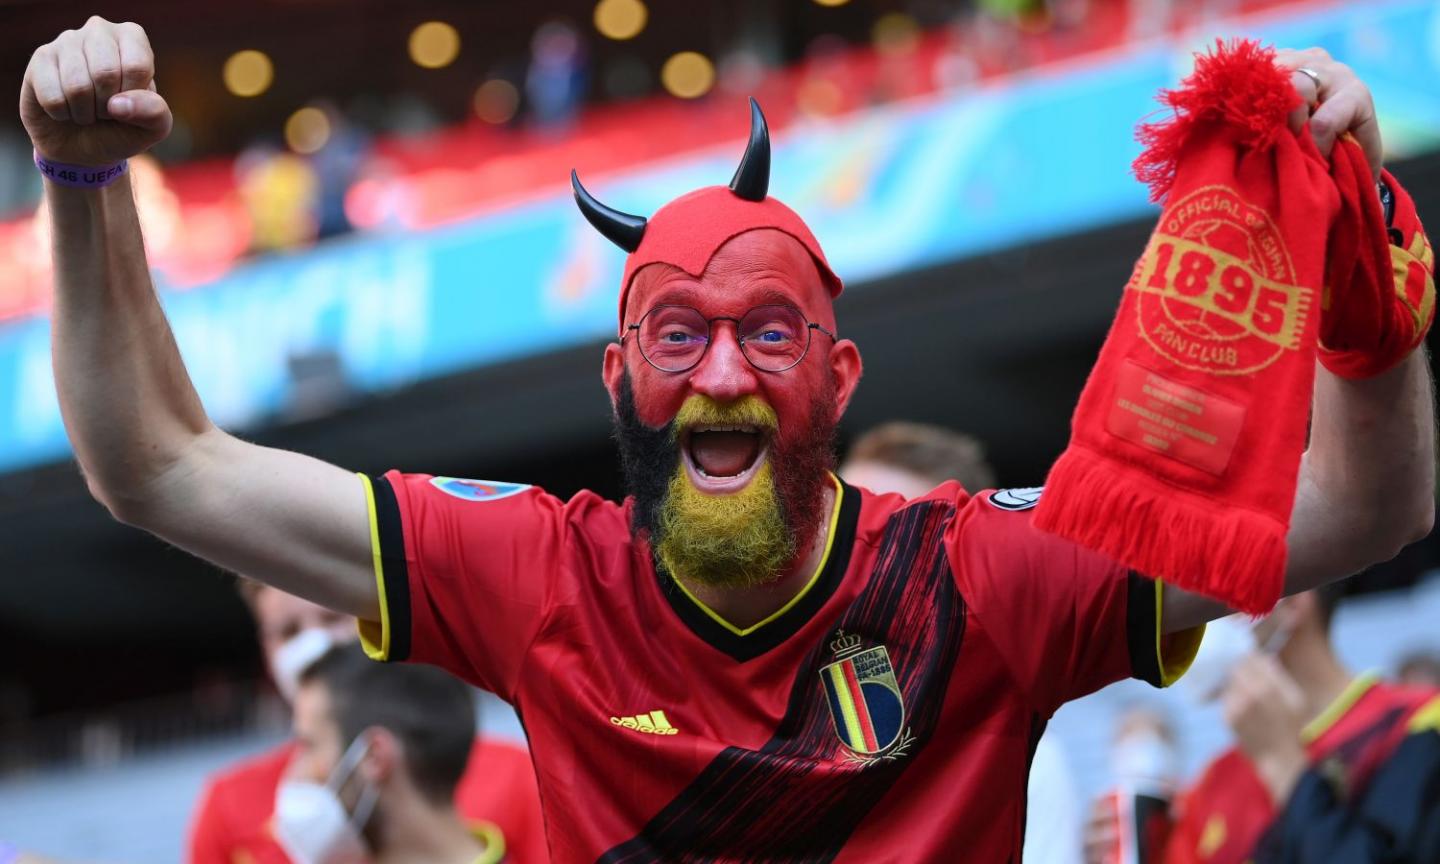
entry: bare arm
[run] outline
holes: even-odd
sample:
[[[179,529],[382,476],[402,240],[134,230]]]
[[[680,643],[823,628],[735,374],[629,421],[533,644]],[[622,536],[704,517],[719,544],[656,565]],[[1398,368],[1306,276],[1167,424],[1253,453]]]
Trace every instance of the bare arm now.
[[[1435,438],[1433,390],[1426,353],[1420,349],[1395,368],[1370,380],[1346,380],[1318,368],[1309,448],[1302,460],[1289,536],[1284,594],[1295,594],[1355,574],[1376,563],[1392,558],[1405,546],[1427,535],[1434,520]],[[1163,618],[1166,633],[1187,628],[1230,613],[1223,604],[1180,590],[1166,588]]]
[[[1391,371],[1367,380],[1346,380],[1317,367],[1309,446],[1302,461],[1289,534],[1284,594],[1298,593],[1355,574],[1376,563],[1392,558],[1405,546],[1429,534],[1434,521],[1435,469],[1435,405],[1427,355],[1422,347]],[[1382,149],[1371,94],[1351,71],[1317,48],[1301,52],[1281,52],[1278,62],[1292,69],[1301,66],[1317,71],[1324,89],[1318,91],[1310,77],[1296,73],[1293,80],[1306,103],[1291,119],[1297,131],[1307,119],[1321,152],[1328,154],[1338,134],[1349,131],[1362,146],[1378,178]],[[1163,617],[1166,632],[1184,629],[1231,612],[1221,604],[1180,590],[1166,589]]]
[[[372,569],[367,503],[360,478],[305,456],[248,444],[215,427],[208,419],[187,374],[149,276],[137,214],[127,177],[102,190],[72,189],[45,182],[52,228],[56,291],[52,327],[55,379],[66,428],[91,491],[118,519],[143,528],[210,561],[366,620],[380,617]],[[69,31],[34,54],[21,93],[21,113],[38,153],[57,162],[102,166],[135,155],[162,139],[170,128],[169,108],[155,90],[149,43],[140,27],[92,19],[79,31]]]

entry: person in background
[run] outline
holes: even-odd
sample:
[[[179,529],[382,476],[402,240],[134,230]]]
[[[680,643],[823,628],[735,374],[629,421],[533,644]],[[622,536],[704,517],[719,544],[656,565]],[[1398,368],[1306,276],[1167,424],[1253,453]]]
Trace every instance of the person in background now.
[[[966,490],[972,493],[996,486],[995,474],[987,461],[983,445],[975,438],[935,425],[902,421],[892,421],[875,427],[858,437],[847,452],[840,471],[846,481],[879,493],[896,492],[907,498],[919,497],[946,480],[955,479]]]
[[[1160,860],[1170,828],[1170,804],[1180,784],[1180,752],[1174,727],[1169,718],[1156,708],[1138,704],[1123,711],[1116,724],[1109,765],[1115,785],[1095,801],[1085,833],[1084,860],[1089,864],[1152,864]]]
[[[1178,817],[1166,847],[1165,864],[1240,864],[1244,862],[1434,862],[1440,855],[1440,692],[1391,685],[1368,673],[1355,676],[1337,657],[1329,635],[1334,609],[1346,587],[1344,582],[1282,600],[1273,613],[1253,627],[1253,650],[1240,657],[1224,680],[1222,695],[1226,721],[1235,734],[1236,746],[1213,761],[1179,802]]]
[[[880,493],[894,492],[908,498],[921,497],[945,481],[955,480],[970,493],[995,486],[995,474],[986,460],[984,447],[977,439],[940,426],[894,420],[871,429],[855,440],[838,470],[844,481]],[[1026,826],[1022,859],[1033,864],[1068,864],[1081,861],[1081,816],[1074,779],[1062,749],[1051,736],[1041,735],[1032,756],[1027,787]]]
[[[1400,662],[1397,669],[1397,682],[1403,685],[1436,688],[1440,688],[1440,654],[1432,650],[1417,650],[1406,655]]]
[[[536,125],[551,132],[559,132],[572,123],[589,85],[588,52],[580,32],[568,21],[557,19],[541,24],[532,37],[530,62],[526,73],[525,88],[530,114]]]
[[[295,752],[276,796],[275,832],[295,864],[490,864],[507,860],[504,838],[487,828],[468,825],[456,808],[456,792],[471,745],[476,719],[473,692],[462,682],[437,668],[372,664],[357,644],[336,645],[301,673],[294,703]]]
[[[271,821],[278,785],[296,751],[296,741],[289,740],[264,753],[237,763],[212,776],[203,791],[191,825],[188,854],[190,864],[285,864],[290,861],[274,838]],[[457,797],[461,812],[470,820],[487,823],[503,838],[508,860],[522,864],[542,864],[548,860],[535,776],[525,749],[500,740],[475,738]],[[294,702],[302,671],[334,645],[356,640],[355,620],[279,590],[247,579],[240,579],[240,592],[255,620],[261,648],[272,680],[287,703]]]

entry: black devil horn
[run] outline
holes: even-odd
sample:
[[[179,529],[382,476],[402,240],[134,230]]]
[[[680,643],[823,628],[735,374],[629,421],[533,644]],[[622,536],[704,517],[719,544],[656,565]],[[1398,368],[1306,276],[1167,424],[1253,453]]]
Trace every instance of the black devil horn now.
[[[647,218],[618,211],[598,201],[583,186],[572,168],[572,186],[578,207],[587,220],[604,236],[628,253],[633,253],[639,246],[643,238],[647,223]]]
[[[751,112],[751,132],[745,153],[729,185],[730,189],[742,199],[758,202],[763,201],[767,195],[770,170],[770,142],[767,124],[757,101],[752,96],[750,100]]]

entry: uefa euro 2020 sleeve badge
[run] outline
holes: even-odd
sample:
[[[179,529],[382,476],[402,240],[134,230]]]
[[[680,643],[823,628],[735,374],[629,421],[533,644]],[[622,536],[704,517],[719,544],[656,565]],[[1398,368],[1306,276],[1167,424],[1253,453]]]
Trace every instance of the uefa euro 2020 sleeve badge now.
[[[819,671],[837,735],[849,752],[844,754],[848,761],[865,764],[894,759],[905,756],[914,738],[905,726],[905,711],[903,699],[886,647],[882,645],[864,650],[860,637],[840,630],[829,644],[836,659]]]

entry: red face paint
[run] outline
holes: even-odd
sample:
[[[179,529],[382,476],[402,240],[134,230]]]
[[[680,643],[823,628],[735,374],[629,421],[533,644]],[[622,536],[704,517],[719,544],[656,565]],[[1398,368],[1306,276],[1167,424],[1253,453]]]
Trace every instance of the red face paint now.
[[[697,365],[682,372],[660,370],[646,361],[633,337],[607,350],[606,377],[617,406],[622,455],[633,491],[644,509],[646,495],[636,492],[637,475],[651,475],[658,466],[674,464],[660,447],[629,446],[660,433],[666,441],[684,448],[687,431],[672,426],[682,403],[698,395],[725,405],[753,396],[773,409],[777,422],[756,458],[770,460],[788,521],[803,543],[815,528],[833,457],[833,438],[841,404],[859,373],[858,356],[847,341],[836,355],[835,337],[811,331],[808,350],[798,364],[779,372],[754,367],[742,352],[735,322],[757,305],[791,305],[808,321],[835,333],[832,300],[843,290],[812,233],[796,213],[767,195],[770,160],[768,132],[758,105],[751,101],[751,140],[729,187],[707,187],[680,197],[647,218],[616,211],[589,195],[572,171],[572,183],[581,213],[603,234],[629,253],[622,281],[619,302],[621,336],[657,305],[690,305],[711,323],[709,345]],[[705,440],[710,467],[734,466],[755,450],[736,446],[736,453],[720,452],[738,442],[717,440],[713,429]],[[734,491],[748,467],[723,479],[703,471],[689,475],[700,493],[722,495]],[[725,429],[739,437],[753,432]]]
[[[838,296],[844,286],[831,270],[817,240],[797,214],[777,199],[767,198],[758,202],[742,199],[725,187],[704,188],[680,197],[660,209],[647,223],[643,240],[627,260],[621,285],[620,308],[623,317],[636,275],[649,264],[667,264],[697,278],[706,272],[719,250],[741,234],[767,228],[783,233],[807,252],[812,263],[811,272],[816,272],[830,299]]]

